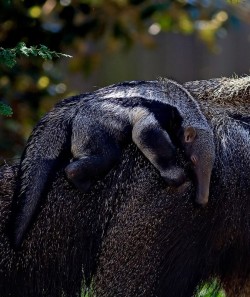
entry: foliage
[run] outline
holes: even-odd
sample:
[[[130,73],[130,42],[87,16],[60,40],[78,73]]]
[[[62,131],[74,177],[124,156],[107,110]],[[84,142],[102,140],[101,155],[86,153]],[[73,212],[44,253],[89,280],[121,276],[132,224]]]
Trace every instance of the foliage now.
[[[11,107],[1,102],[0,103],[0,115],[9,116],[10,116],[14,113],[13,112],[11,108]]]
[[[199,290],[196,296],[197,297],[226,297],[226,296],[223,290],[220,290],[220,287],[217,281],[215,279],[213,282],[209,282],[203,285]]]
[[[220,288],[219,284],[215,279],[214,281],[203,284],[198,290],[198,292],[196,295],[196,297],[226,297],[226,296],[223,290],[220,290]],[[95,297],[95,296],[92,289],[88,289],[90,290],[83,290],[81,297]]]
[[[87,289],[89,290],[83,290],[82,295],[81,293],[81,297],[95,297],[95,296],[92,289]]]
[[[1,47],[0,50],[0,64],[3,64],[11,68],[17,63],[17,58],[23,56],[27,57],[34,56],[39,56],[44,59],[47,60],[52,60],[53,57],[57,57],[57,58],[62,56],[66,57],[70,57],[72,56],[68,55],[49,50],[46,46],[42,45],[38,46],[40,47],[35,46],[27,47],[25,43],[23,42],[19,42],[15,48],[8,48],[6,49]],[[13,114],[11,107],[1,102],[0,103],[0,115],[9,116]]]
[[[72,56],[68,55],[49,50],[45,45],[40,45],[39,47],[35,46],[27,47],[25,43],[23,42],[19,42],[16,47],[11,49],[9,48],[5,49],[1,47],[0,50],[0,63],[2,63],[11,68],[17,63],[16,59],[18,58],[16,57],[27,56],[25,57],[34,56],[39,56],[44,59],[46,60],[47,59],[52,60],[53,57],[57,57],[57,58],[62,56],[66,57],[70,57]]]

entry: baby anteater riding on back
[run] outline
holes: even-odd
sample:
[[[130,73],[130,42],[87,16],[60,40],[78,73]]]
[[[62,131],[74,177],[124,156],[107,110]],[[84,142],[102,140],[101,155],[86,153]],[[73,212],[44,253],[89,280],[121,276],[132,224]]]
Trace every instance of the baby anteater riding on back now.
[[[126,82],[101,89],[94,92],[66,99],[58,104],[42,118],[31,134],[21,160],[19,171],[20,184],[16,188],[10,222],[10,236],[14,246],[19,247],[36,214],[57,170],[63,167],[69,180],[80,190],[84,192],[88,191],[92,184],[109,172],[120,159],[122,147],[132,139],[137,146],[159,172],[168,185],[179,186],[185,181],[185,175],[183,169],[176,165],[175,154],[175,147],[171,141],[176,139],[194,166],[194,170],[197,181],[197,195],[196,202],[201,205],[205,205],[208,201],[210,180],[214,159],[215,150],[212,131],[194,99],[182,86],[173,81],[168,80],[137,82]]]

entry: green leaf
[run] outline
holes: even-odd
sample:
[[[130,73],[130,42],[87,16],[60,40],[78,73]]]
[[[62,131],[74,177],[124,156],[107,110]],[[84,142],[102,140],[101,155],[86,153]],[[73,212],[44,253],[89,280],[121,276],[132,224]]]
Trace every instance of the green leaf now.
[[[4,64],[8,67],[12,68],[17,62],[16,61],[17,57],[22,56],[28,57],[31,56],[39,56],[44,59],[47,60],[52,60],[55,56],[55,58],[64,57],[68,57],[66,58],[73,57],[62,53],[58,53],[54,51],[52,51],[47,47],[43,45],[40,45],[40,47],[35,46],[27,47],[25,43],[23,42],[19,42],[15,48],[9,49],[0,48],[0,63]]]
[[[218,282],[215,279],[214,281],[203,284],[199,290],[198,295],[197,293],[196,297],[226,297],[224,291],[222,290],[220,290],[220,286]]]
[[[7,116],[11,116],[13,113],[12,108],[9,106],[1,102],[0,103],[0,115]]]
[[[17,53],[19,54],[23,54],[23,55],[27,56],[31,55],[29,54],[32,53],[32,49],[30,49],[24,44],[26,43],[20,42],[17,47]]]
[[[16,63],[16,56],[15,52],[11,51],[7,50],[9,49],[0,48],[0,63],[4,64],[8,67],[12,68]]]

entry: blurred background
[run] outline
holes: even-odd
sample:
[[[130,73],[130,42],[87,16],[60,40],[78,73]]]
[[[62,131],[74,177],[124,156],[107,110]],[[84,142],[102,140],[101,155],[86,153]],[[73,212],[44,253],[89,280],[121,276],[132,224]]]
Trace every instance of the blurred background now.
[[[44,0],[36,1],[0,0],[0,48],[13,48],[20,42],[24,42],[29,46],[42,44],[58,52],[72,55],[72,58],[61,58],[50,60],[44,60],[38,57],[28,58],[21,57],[12,69],[0,64],[0,101],[9,104],[14,112],[12,117],[0,116],[0,162],[9,161],[19,157],[32,128],[45,112],[49,110],[57,101],[75,94],[91,91],[103,86],[125,80],[151,80],[161,76],[172,78],[180,82],[224,76],[240,76],[249,74],[250,64],[250,0],[172,0],[167,1],[155,0]]]

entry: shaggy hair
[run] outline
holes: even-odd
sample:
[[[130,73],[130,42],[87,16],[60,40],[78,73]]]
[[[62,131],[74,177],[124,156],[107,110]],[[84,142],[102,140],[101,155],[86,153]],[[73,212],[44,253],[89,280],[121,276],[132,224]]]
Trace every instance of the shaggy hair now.
[[[190,297],[194,295],[199,284],[216,277],[229,297],[249,296],[250,258],[250,202],[249,198],[250,172],[250,121],[242,107],[243,99],[237,100],[238,96],[230,95],[234,99],[223,105],[223,95],[230,91],[230,80],[220,79],[213,88],[210,81],[192,82],[184,85],[198,101],[214,132],[216,148],[216,160],[212,176],[209,203],[205,208],[198,208],[194,206],[195,187],[191,179],[178,189],[167,187],[156,170],[132,143],[124,150],[122,160],[104,179],[98,182],[88,194],[82,194],[68,183],[62,171],[56,173],[42,209],[34,226],[24,242],[21,250],[16,252],[12,250],[7,239],[5,227],[10,213],[10,206],[16,182],[16,167],[5,165],[0,170],[0,297],[6,297],[61,297],[80,296],[82,285],[89,285],[93,279],[97,297],[110,297],[118,296],[127,297]],[[249,79],[237,87],[237,78],[232,92],[238,94],[243,90],[249,90]],[[189,166],[180,152],[179,160],[190,174]],[[242,92],[245,102],[248,107],[249,94]],[[219,87],[221,96],[215,95]],[[210,91],[206,92],[206,84]]]
[[[123,194],[125,198],[113,220],[104,239],[96,280],[97,296],[135,296],[188,297],[193,296],[199,284],[216,277],[227,292],[227,296],[233,297],[246,296],[247,284],[250,271],[250,202],[249,198],[250,168],[245,165],[250,163],[250,146],[249,123],[217,115],[212,120],[214,129],[217,157],[215,167],[212,175],[210,201],[205,209],[195,208],[192,203],[195,193],[195,189],[190,181],[183,189],[173,190],[168,189],[148,167],[140,167],[142,160],[137,160],[134,171],[130,173],[132,188],[126,188]],[[127,166],[131,170],[131,160],[127,160]]]

